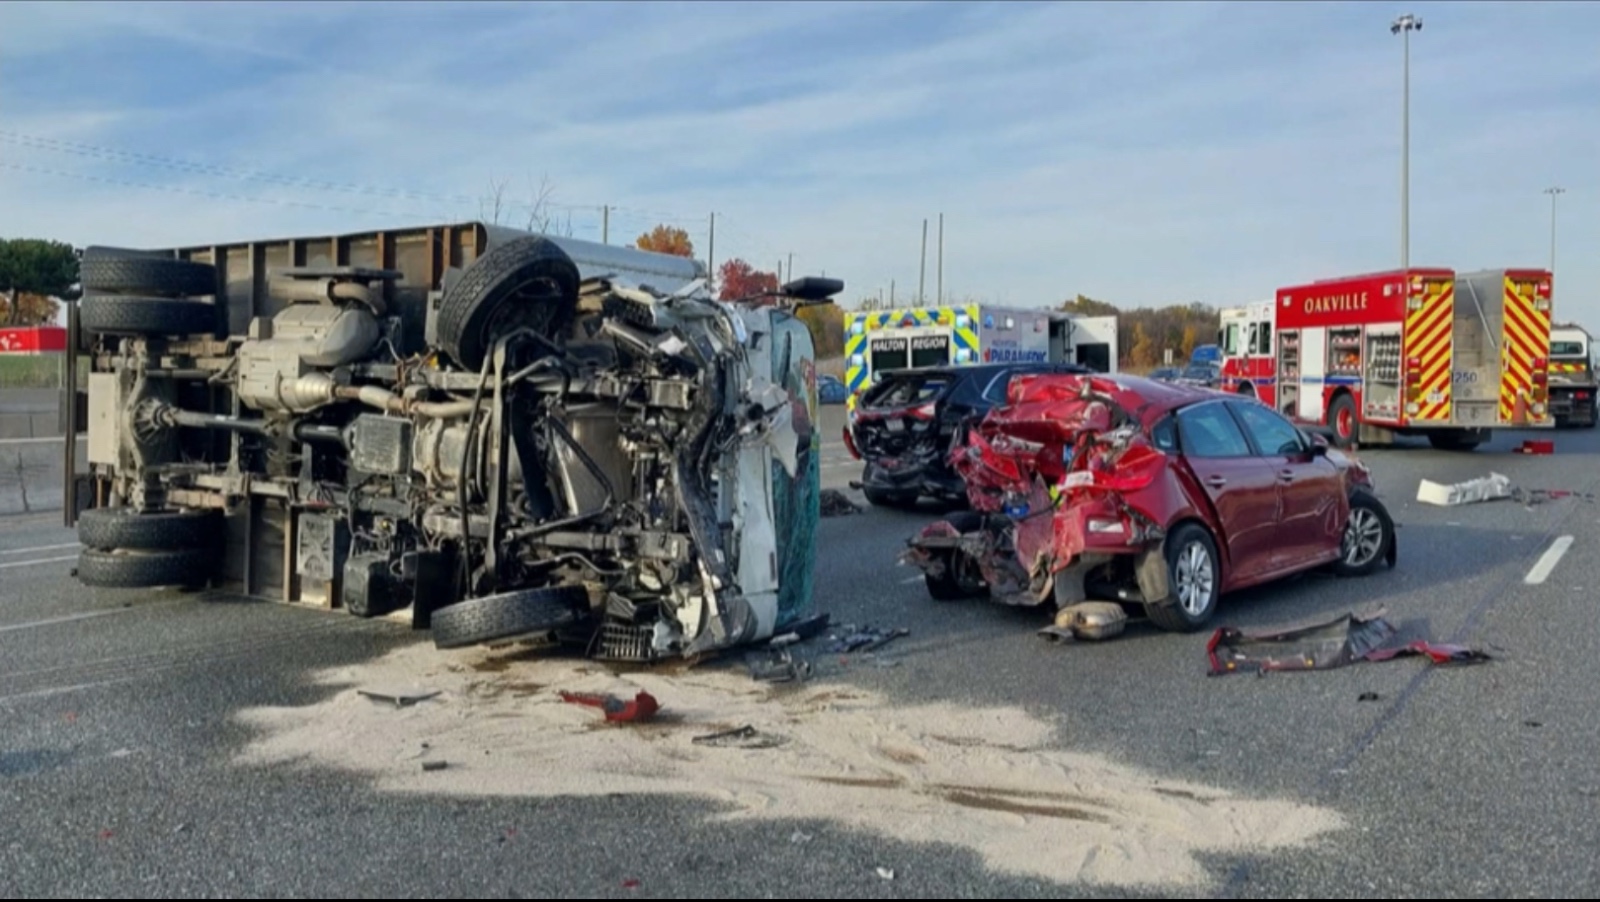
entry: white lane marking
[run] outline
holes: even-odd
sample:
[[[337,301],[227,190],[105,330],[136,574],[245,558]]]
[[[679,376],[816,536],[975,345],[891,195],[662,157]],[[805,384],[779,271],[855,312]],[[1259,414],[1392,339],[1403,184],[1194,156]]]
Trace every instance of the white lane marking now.
[[[1564,535],[1557,538],[1534,565],[1525,578],[1524,583],[1530,585],[1536,585],[1544,583],[1574,542],[1574,537],[1570,535]]]
[[[4,703],[34,698],[45,697],[79,691],[123,684],[138,679],[138,675],[115,678],[101,681],[36,690],[4,696],[0,696],[0,703]]]
[[[79,621],[117,614],[127,613],[136,609],[130,608],[118,608],[109,610],[93,611],[8,625],[0,626],[0,632],[9,632]]]
[[[0,569],[8,569],[43,564],[63,562],[77,560],[77,555],[49,558],[36,560],[16,562],[11,562],[0,564]]]
[[[78,547],[78,543],[61,544],[4,550],[0,550],[0,556],[7,555],[17,555],[35,552],[52,551],[69,548]]]
[[[901,585],[907,585],[922,581],[924,577],[920,575],[901,580]]]

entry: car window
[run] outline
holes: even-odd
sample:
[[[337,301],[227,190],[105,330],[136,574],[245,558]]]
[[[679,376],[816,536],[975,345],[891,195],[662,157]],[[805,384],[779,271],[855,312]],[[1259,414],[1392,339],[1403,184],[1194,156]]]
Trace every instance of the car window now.
[[[1159,450],[1165,453],[1170,453],[1177,450],[1177,428],[1173,417],[1169,415],[1160,420],[1151,430],[1151,436],[1152,444]]]
[[[1227,458],[1252,456],[1250,446],[1236,422],[1221,403],[1211,402],[1187,408],[1177,414],[1183,450],[1186,455],[1199,458]]]
[[[1295,455],[1304,450],[1301,437],[1297,429],[1281,415],[1258,403],[1233,402],[1228,403],[1237,415],[1255,446],[1264,456]]]
[[[1224,335],[1223,344],[1224,353],[1231,356],[1237,354],[1239,350],[1239,327],[1236,323],[1227,325]]]

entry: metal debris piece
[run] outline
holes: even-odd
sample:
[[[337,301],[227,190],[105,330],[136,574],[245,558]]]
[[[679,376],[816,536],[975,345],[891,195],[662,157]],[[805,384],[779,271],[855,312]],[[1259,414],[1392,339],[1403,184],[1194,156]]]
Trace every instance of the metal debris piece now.
[[[866,627],[858,630],[853,627],[846,627],[841,638],[837,633],[826,650],[831,653],[854,653],[860,651],[874,651],[895,640],[910,635],[909,629],[889,629]]]
[[[759,681],[772,682],[786,682],[801,681],[809,677],[812,671],[810,663],[802,660],[797,662],[787,648],[777,648],[749,654],[745,659],[752,678]]]
[[[890,868],[878,867],[876,870],[877,875],[883,879],[891,881],[895,879],[895,871]]]
[[[1064,607],[1059,611],[1053,624],[1039,630],[1039,634],[1054,641],[1064,642],[1082,639],[1096,641],[1112,638],[1123,633],[1128,617],[1121,605],[1114,602],[1084,602]]]
[[[758,749],[774,748],[788,742],[785,738],[777,735],[760,732],[750,725],[735,729],[696,737],[691,741],[695,744],[723,748]]]
[[[1274,671],[1328,670],[1363,661],[1386,661],[1409,655],[1427,656],[1435,665],[1480,663],[1491,659],[1488,653],[1463,646],[1399,639],[1399,631],[1379,611],[1364,615],[1350,613],[1331,620],[1299,623],[1285,627],[1246,631],[1230,627],[1218,628],[1207,645],[1211,676],[1250,671],[1260,675]]]
[[[820,494],[821,516],[826,517],[848,516],[860,513],[862,509],[840,491],[836,489],[823,489]]]
[[[447,768],[447,762],[439,760],[423,762],[422,767],[423,771],[427,772],[431,772],[443,770]]]
[[[441,691],[416,689],[408,690],[377,690],[359,689],[358,693],[375,701],[391,702],[397,707],[406,707],[439,695]]]
[[[771,639],[769,645],[776,647],[780,647],[808,640],[817,636],[826,630],[830,622],[830,614],[820,614],[794,624],[788,631]]]

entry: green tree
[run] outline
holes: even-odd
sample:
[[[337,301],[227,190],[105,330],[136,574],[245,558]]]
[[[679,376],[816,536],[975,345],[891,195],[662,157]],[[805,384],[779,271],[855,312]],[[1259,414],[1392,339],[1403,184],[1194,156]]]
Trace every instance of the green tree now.
[[[15,326],[47,322],[54,319],[59,306],[51,299],[64,295],[78,280],[78,261],[74,248],[69,244],[45,239],[0,239],[0,297],[4,298],[6,323]],[[40,300],[23,303],[22,296],[34,296]],[[24,319],[34,319],[33,323],[25,323]]]

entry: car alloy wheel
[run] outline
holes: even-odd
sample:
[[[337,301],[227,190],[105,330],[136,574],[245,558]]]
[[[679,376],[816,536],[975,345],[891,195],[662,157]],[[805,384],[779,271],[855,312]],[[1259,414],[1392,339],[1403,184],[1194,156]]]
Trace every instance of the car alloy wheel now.
[[[1214,588],[1215,570],[1206,548],[1198,541],[1191,541],[1180,553],[1176,568],[1177,584],[1174,588],[1177,599],[1182,610],[1191,617],[1197,618],[1205,613]]]
[[[1376,511],[1363,506],[1352,506],[1342,542],[1343,563],[1352,568],[1360,568],[1372,561],[1382,549],[1384,533],[1382,523]]]

